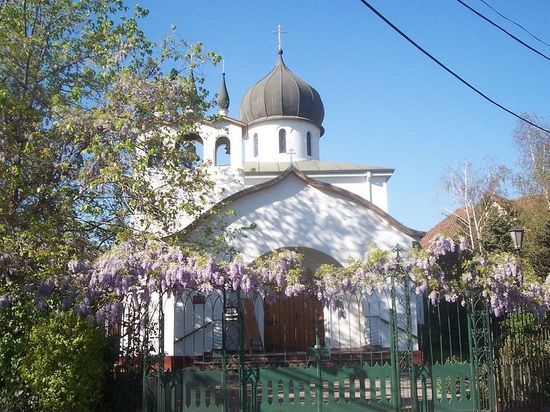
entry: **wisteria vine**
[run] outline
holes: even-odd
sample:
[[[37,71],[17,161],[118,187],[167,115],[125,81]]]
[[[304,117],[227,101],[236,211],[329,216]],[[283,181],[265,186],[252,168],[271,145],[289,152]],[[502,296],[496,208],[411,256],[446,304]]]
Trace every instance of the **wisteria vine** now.
[[[114,324],[119,322],[126,308],[130,307],[139,314],[138,320],[144,323],[145,312],[155,296],[179,296],[187,289],[193,289],[205,294],[218,290],[240,291],[246,295],[258,294],[269,304],[277,299],[302,295],[316,296],[318,300],[345,316],[343,300],[346,293],[389,293],[392,279],[399,282],[408,277],[412,292],[425,295],[434,304],[440,301],[467,303],[474,292],[488,300],[492,312],[496,317],[513,312],[521,306],[543,315],[550,309],[550,277],[543,282],[534,278],[526,279],[517,258],[513,255],[502,253],[480,258],[473,255],[464,239],[457,242],[447,236],[437,236],[425,250],[412,250],[397,259],[393,252],[371,247],[363,260],[350,260],[346,266],[338,268],[323,264],[313,273],[303,270],[300,254],[289,250],[278,250],[247,265],[239,255],[231,261],[206,256],[158,240],[142,243],[128,242],[121,244],[93,262],[71,260],[66,276],[46,279],[38,284],[34,293],[39,310],[55,301],[65,309],[73,308],[79,316],[92,318],[99,324]],[[12,296],[3,293],[0,297],[0,308],[8,308],[12,303]],[[447,263],[454,260],[454,266]]]

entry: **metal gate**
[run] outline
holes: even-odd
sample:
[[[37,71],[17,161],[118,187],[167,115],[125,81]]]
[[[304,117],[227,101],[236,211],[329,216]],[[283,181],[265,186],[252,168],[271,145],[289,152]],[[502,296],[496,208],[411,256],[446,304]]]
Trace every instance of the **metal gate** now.
[[[292,311],[310,310],[314,313],[293,324],[287,313],[278,316],[276,311],[259,311],[259,305],[264,309],[268,303],[226,288],[216,292],[211,305],[212,315],[197,315],[196,305],[206,305],[207,301],[190,291],[187,297],[193,311],[190,317],[202,323],[192,331],[212,330],[212,342],[201,346],[204,353],[186,358],[180,367],[165,372],[164,367],[150,368],[144,376],[142,409],[161,411],[287,411],[291,410],[314,411],[356,410],[370,411],[497,411],[497,405],[516,408],[527,395],[534,402],[545,402],[548,398],[548,366],[536,366],[533,359],[522,369],[512,362],[522,340],[509,331],[521,320],[493,322],[486,301],[474,292],[466,302],[432,304],[424,300],[419,301],[407,272],[398,264],[388,280],[392,287],[382,296],[349,294],[340,307],[321,308],[310,300],[302,300],[302,307],[293,302]],[[526,313],[522,319],[524,332],[531,326],[536,343],[525,349],[532,355],[549,349],[549,333],[548,322],[535,327]],[[271,351],[266,347],[261,330],[268,321],[281,327],[280,332],[294,339],[281,338]],[[507,398],[504,385],[511,383],[515,391]],[[528,379],[534,385],[535,395],[526,389]],[[182,340],[195,338],[193,333],[183,333]],[[339,318],[337,312],[342,309],[347,313],[347,318]],[[311,340],[304,348],[299,345],[301,339]],[[252,311],[256,319],[256,328],[251,321]],[[311,326],[312,331],[296,330]]]

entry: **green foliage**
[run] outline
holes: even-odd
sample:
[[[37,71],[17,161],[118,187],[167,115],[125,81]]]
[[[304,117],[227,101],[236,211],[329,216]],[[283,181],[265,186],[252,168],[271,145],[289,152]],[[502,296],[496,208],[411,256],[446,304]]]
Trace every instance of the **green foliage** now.
[[[495,204],[492,207],[488,209],[484,225],[482,229],[482,235],[480,241],[484,251],[488,253],[495,252],[513,251],[509,229],[518,223],[512,208]],[[501,203],[505,203],[503,200]]]
[[[201,78],[191,79],[190,68],[219,59],[215,55],[203,52],[200,44],[189,44],[172,34],[157,45],[148,40],[138,25],[148,12],[139,6],[132,12],[119,0],[48,1],[29,0],[25,1],[0,1],[0,195],[0,300],[3,306],[10,299],[9,308],[0,308],[0,409],[31,410],[37,405],[30,403],[29,386],[47,409],[72,409],[53,404],[53,391],[59,390],[60,401],[71,401],[65,395],[61,376],[52,370],[54,363],[41,362],[37,354],[26,368],[25,382],[19,370],[29,351],[35,355],[44,343],[37,338],[71,336],[67,323],[75,326],[74,352],[81,345],[83,350],[94,341],[82,325],[62,316],[43,322],[62,301],[61,297],[48,298],[37,310],[34,290],[41,281],[48,278],[62,279],[67,273],[67,264],[72,258],[91,259],[115,241],[136,236],[136,229],[150,230],[152,221],[160,222],[158,230],[167,230],[178,212],[197,213],[208,198],[210,183],[185,142],[209,107]],[[88,400],[97,387],[84,385],[73,389],[82,400]],[[164,173],[148,167],[149,153],[159,153]],[[88,368],[92,354],[89,359],[79,361]],[[52,339],[48,344],[52,350],[56,348]],[[175,69],[165,74],[166,66]]]
[[[196,85],[203,81],[187,75],[189,69],[214,58],[203,54],[201,44],[191,45],[173,36],[156,45],[147,40],[137,22],[148,13],[138,7],[133,16],[119,0],[90,0],[79,2],[34,2],[5,2],[0,9],[0,73],[0,233],[29,229],[33,235],[44,230],[48,234],[80,236],[99,242],[112,241],[116,235],[129,230],[130,217],[139,214],[141,227],[145,229],[155,220],[165,229],[179,211],[194,213],[199,209],[210,186],[203,170],[196,165],[185,141],[210,105],[205,101],[206,92]],[[148,171],[148,153],[158,154],[162,160],[163,173]],[[173,64],[176,75],[164,73],[163,66]]]
[[[544,279],[548,276],[550,276],[550,218],[547,218],[547,221],[538,228],[536,230],[535,228],[533,245],[527,253],[528,259],[535,273],[539,278]]]
[[[11,411],[22,411],[30,409],[29,401],[31,398],[31,390],[27,383],[22,379],[20,371],[23,359],[28,346],[28,336],[31,326],[35,320],[35,316],[28,306],[22,303],[21,296],[14,296],[14,301],[10,308],[5,310],[0,310],[0,354],[0,410]],[[30,298],[26,295],[24,298]]]
[[[75,410],[82,411],[91,410],[101,397],[102,381],[106,365],[102,362],[102,355],[105,344],[105,339],[97,328],[89,324],[72,313],[65,313],[42,320],[33,326],[28,341],[29,349],[26,357],[21,367],[21,375],[30,387],[39,409],[53,411],[62,411]]]

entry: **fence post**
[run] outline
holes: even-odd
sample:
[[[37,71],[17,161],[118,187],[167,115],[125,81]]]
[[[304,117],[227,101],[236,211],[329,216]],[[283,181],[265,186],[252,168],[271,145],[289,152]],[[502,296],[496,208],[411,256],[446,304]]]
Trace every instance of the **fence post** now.
[[[392,374],[392,399],[395,394],[395,399],[394,404],[396,412],[400,410],[400,401],[401,399],[399,365],[397,359],[397,340],[395,324],[396,324],[394,304],[392,298],[392,309],[389,310],[390,316],[390,358]],[[393,282],[392,280],[392,296],[393,294]]]
[[[237,302],[239,326],[239,336],[238,340],[239,360],[239,368],[240,390],[240,397],[241,411],[248,411],[247,404],[247,390],[248,374],[246,369],[245,360],[245,353],[244,342],[245,338],[244,329],[244,311],[241,298],[241,293],[240,288],[237,292]]]
[[[470,395],[474,406],[474,410],[478,410],[479,408],[477,396],[477,379],[478,369],[476,364],[475,349],[474,350],[475,342],[475,335],[474,327],[475,329],[474,314],[475,310],[473,306],[473,294],[471,294],[469,303],[468,307],[467,320],[468,332],[469,344],[470,366]]]
[[[149,316],[147,310],[145,316],[146,317],[145,322],[146,328],[145,326],[143,341],[143,354],[142,377],[142,411],[147,412],[148,408],[147,389],[147,382],[148,360],[148,350],[149,352],[148,343],[148,327]]]
[[[411,411],[416,412],[418,407],[418,401],[416,379],[416,370],[413,357],[414,346],[413,345],[412,325],[411,316],[412,316],[410,299],[411,295],[411,289],[409,275],[403,270],[404,277],[405,297],[404,295],[405,303],[405,308],[407,341],[406,358],[408,371],[409,373],[411,400]]]
[[[496,411],[497,407],[496,392],[495,367],[494,358],[492,332],[491,321],[491,317],[487,303],[488,302],[484,302],[483,309],[485,344],[485,352],[487,367],[487,376],[489,411]]]
[[[164,378],[165,374],[164,355],[164,304],[162,287],[159,283],[159,343],[158,341],[159,349],[159,363],[157,373],[157,385],[156,396],[157,411],[165,411],[165,393]]]
[[[316,366],[317,370],[316,371],[315,396],[315,402],[317,405],[317,411],[320,412],[322,411],[323,403],[323,386],[322,373],[321,356],[330,354],[330,349],[324,348],[320,345],[319,326],[318,324],[319,320],[319,315],[316,309],[315,311],[315,346],[312,348],[307,348],[306,351],[307,354],[315,359]]]
[[[395,277],[395,273],[392,269],[390,276],[391,276],[391,309],[389,310],[390,318],[390,358],[392,369],[392,393],[395,394],[395,400],[394,405],[396,411],[400,411],[401,407],[400,371],[398,356],[399,344],[398,340],[397,327],[396,302]],[[397,254],[399,253],[399,249],[397,246],[396,249]]]
[[[222,294],[223,301],[222,316],[221,320],[222,326],[222,376],[221,389],[222,411],[227,412],[227,376],[226,353],[226,322],[227,300],[227,294],[226,289],[227,288],[223,287]]]
[[[315,342],[316,356],[317,374],[316,395],[317,411],[320,412],[322,411],[322,381],[321,358],[321,349],[319,333],[318,316],[317,310],[315,310]]]
[[[495,372],[493,354],[492,339],[491,320],[488,305],[484,298],[480,296],[477,291],[471,291],[468,315],[468,334],[470,342],[470,359],[472,371],[471,374],[471,389],[472,399],[476,410],[483,410],[491,412],[496,411],[496,397]]]

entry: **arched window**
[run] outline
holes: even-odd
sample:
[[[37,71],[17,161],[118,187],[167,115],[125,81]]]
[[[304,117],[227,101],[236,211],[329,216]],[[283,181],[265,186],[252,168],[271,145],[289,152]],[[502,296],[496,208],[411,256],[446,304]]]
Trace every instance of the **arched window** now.
[[[178,151],[181,159],[184,164],[190,167],[199,163],[203,161],[203,142],[201,137],[197,134],[188,134],[175,144]]]
[[[259,152],[259,148],[258,135],[256,132],[253,137],[253,155],[254,157],[258,157]]]
[[[148,167],[157,168],[158,168],[162,167],[163,157],[161,148],[156,146],[150,148],[148,154],[147,163]]]
[[[286,153],[286,130],[284,129],[280,129],[279,132],[279,153]]]
[[[230,140],[224,136],[217,139],[216,144],[216,151],[215,166],[225,166],[230,165]]]
[[[311,136],[311,132],[308,131],[306,137],[307,155],[307,156],[311,156],[312,154],[312,147]]]

